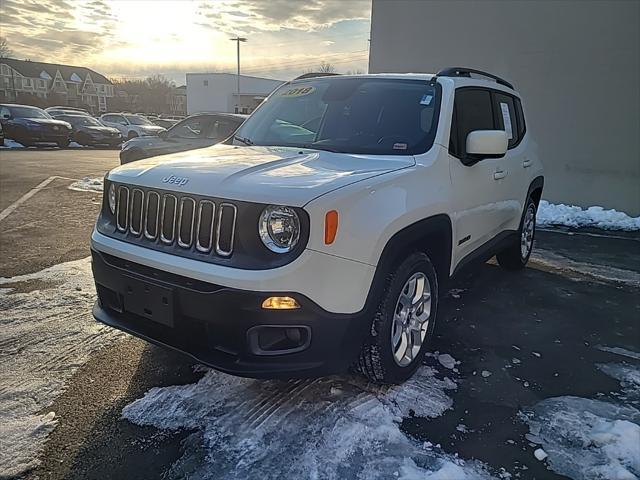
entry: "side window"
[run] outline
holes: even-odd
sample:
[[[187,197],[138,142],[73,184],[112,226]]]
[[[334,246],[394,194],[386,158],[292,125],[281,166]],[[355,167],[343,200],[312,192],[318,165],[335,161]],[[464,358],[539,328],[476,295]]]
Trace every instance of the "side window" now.
[[[11,117],[11,113],[9,109],[9,108],[3,106],[1,107],[0,108],[0,118],[7,119],[8,119]]]
[[[226,121],[219,121],[221,120],[212,122],[212,127],[206,137],[210,139],[221,140],[225,139],[228,137],[235,131],[238,125],[234,123]]]
[[[204,126],[205,121],[201,118],[192,118],[194,119],[189,119],[182,122],[173,127],[170,132],[170,138],[196,139],[201,137]]]
[[[510,148],[514,147],[519,141],[517,117],[514,100],[512,96],[494,92],[494,108],[496,127],[498,129],[505,130],[509,139],[508,146]]]
[[[113,122],[123,125],[128,125],[129,123],[124,117],[119,115],[116,115],[112,118],[114,118]]]
[[[494,130],[494,118],[490,91],[482,89],[464,89],[456,90],[454,105],[454,122],[452,128],[451,140],[455,139],[455,143],[450,142],[450,153],[457,157],[463,157],[466,153],[466,139],[469,133],[476,130]],[[456,131],[454,135],[453,131],[454,127]]]

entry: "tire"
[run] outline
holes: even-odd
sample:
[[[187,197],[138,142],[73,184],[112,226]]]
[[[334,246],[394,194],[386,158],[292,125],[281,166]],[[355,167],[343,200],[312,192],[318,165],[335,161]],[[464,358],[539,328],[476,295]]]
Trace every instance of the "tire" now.
[[[422,362],[434,330],[438,304],[438,282],[436,272],[428,256],[423,253],[417,252],[411,254],[395,268],[385,281],[385,290],[375,313],[372,324],[358,360],[357,369],[372,382],[384,384],[399,384],[410,378]],[[408,317],[405,331],[401,326],[400,320],[413,308],[414,315]],[[405,348],[410,339],[422,341],[411,349]],[[420,282],[423,286],[423,294],[419,296]],[[415,288],[411,287],[411,280],[415,278]],[[417,302],[412,301],[418,296],[422,298]],[[428,300],[425,295],[428,289],[430,295]],[[418,304],[423,301],[422,312]],[[405,346],[404,355],[402,348],[403,342]],[[403,306],[404,299],[407,303]]]
[[[66,148],[69,146],[70,142],[70,140],[66,140],[57,142],[56,143],[59,148]]]
[[[137,138],[139,135],[134,131],[130,131],[127,136],[127,140],[132,140],[130,139]]]
[[[495,256],[500,266],[506,270],[515,271],[523,269],[527,264],[532,251],[535,234],[537,206],[533,199],[529,198],[523,213],[517,234],[518,240]]]
[[[75,141],[79,144],[83,146],[90,146],[91,142],[91,141],[87,135],[83,133],[79,133],[76,138]]]

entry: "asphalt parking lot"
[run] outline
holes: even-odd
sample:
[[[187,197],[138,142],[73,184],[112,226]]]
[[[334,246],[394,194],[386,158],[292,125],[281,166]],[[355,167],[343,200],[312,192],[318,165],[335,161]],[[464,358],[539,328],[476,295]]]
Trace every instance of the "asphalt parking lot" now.
[[[100,192],[69,190],[70,183],[83,177],[101,177],[118,163],[116,150],[42,150],[0,151],[0,292],[2,324],[0,359],[0,401],[15,408],[17,425],[28,408],[35,419],[54,411],[55,420],[45,425],[48,436],[32,454],[37,460],[22,474],[0,469],[0,478],[24,477],[33,479],[188,478],[291,478],[292,454],[314,466],[296,478],[341,478],[362,475],[374,460],[351,443],[333,446],[334,437],[326,437],[322,458],[309,460],[308,446],[330,430],[329,424],[348,420],[360,426],[350,392],[365,393],[385,404],[387,391],[376,390],[347,375],[305,384],[295,392],[308,414],[296,440],[281,433],[285,419],[296,420],[296,412],[284,408],[291,383],[242,381],[194,367],[188,359],[119,333],[95,327],[89,311],[93,298],[87,260],[89,237],[99,206]],[[524,273],[507,273],[491,262],[478,266],[450,285],[442,304],[436,338],[422,375],[413,383],[417,404],[396,420],[403,447],[385,437],[371,448],[389,461],[378,466],[402,477],[409,467],[427,469],[431,461],[482,463],[481,472],[504,478],[551,479],[568,478],[555,472],[573,473],[576,468],[597,468],[597,452],[583,453],[571,424],[560,429],[567,417],[586,409],[570,407],[589,403],[602,419],[607,406],[636,416],[640,403],[640,236],[608,234],[595,231],[554,231],[538,231],[534,258]],[[275,424],[261,423],[244,436],[247,441],[223,447],[218,440],[222,433],[237,437],[244,431],[234,429],[258,411]],[[255,395],[255,406],[247,410],[225,398],[219,385],[246,396]],[[71,321],[80,326],[51,349],[46,335],[56,336]],[[341,392],[331,408],[319,409],[324,389]],[[139,402],[150,388],[185,385],[158,390],[143,408]],[[279,462],[253,452],[253,441]],[[38,272],[70,262],[76,262],[47,275]],[[420,405],[443,405],[420,416]],[[188,386],[197,382],[201,393],[196,399]],[[174,417],[181,408],[188,413],[189,422]],[[162,412],[167,423],[152,418],[150,411]],[[534,456],[539,447],[551,456],[545,460]],[[11,333],[17,321],[22,322],[20,335]],[[211,418],[227,418],[224,429]],[[269,462],[268,475],[258,467]],[[564,409],[565,417],[548,417]],[[29,390],[36,380],[41,387]],[[55,389],[47,380],[56,379]],[[461,478],[456,471],[449,478]]]

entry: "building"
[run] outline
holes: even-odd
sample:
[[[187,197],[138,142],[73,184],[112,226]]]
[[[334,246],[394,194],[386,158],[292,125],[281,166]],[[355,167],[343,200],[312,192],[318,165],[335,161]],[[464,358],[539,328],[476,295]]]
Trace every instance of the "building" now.
[[[373,0],[369,72],[435,72],[446,66],[464,66],[491,72],[513,82],[523,97],[529,131],[534,135],[546,172],[544,197],[551,201],[587,206],[600,205],[640,216],[640,21],[640,2],[610,1],[577,2],[571,1],[537,2],[477,1],[397,1]]]
[[[183,116],[187,114],[187,89],[186,84],[178,87],[173,88],[172,92],[168,95],[168,99],[169,113],[173,115],[181,115]]]
[[[237,75],[226,73],[188,73],[186,77],[187,83],[187,113],[191,114],[205,111],[235,113],[250,113],[277,87],[283,83],[282,81],[264,78],[240,75],[240,95],[237,94]]]
[[[7,58],[0,58],[0,97],[1,101],[33,104],[41,106],[54,105],[65,105],[86,108],[94,113],[107,111],[107,99],[115,96],[112,82],[102,75],[88,68]]]

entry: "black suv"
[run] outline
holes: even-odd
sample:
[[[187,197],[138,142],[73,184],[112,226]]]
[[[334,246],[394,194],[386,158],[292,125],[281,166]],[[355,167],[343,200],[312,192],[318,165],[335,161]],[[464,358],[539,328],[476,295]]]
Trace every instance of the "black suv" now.
[[[69,145],[72,128],[68,122],[53,119],[49,114],[40,108],[26,105],[6,104],[0,104],[0,121],[6,138],[14,140],[26,147],[41,144],[51,144],[53,143],[62,148]]]

